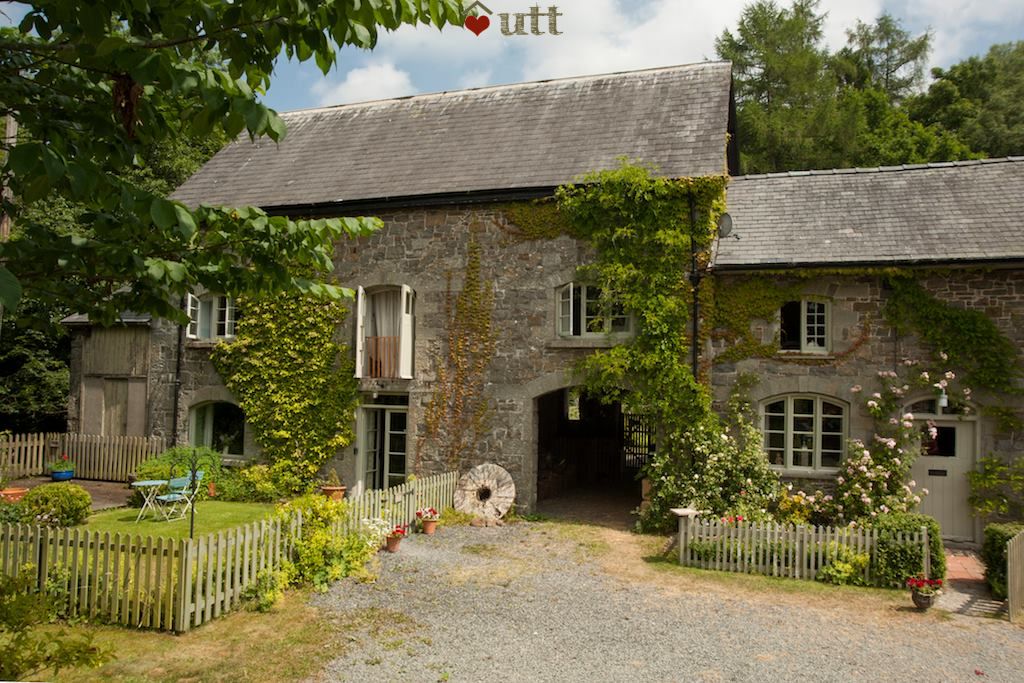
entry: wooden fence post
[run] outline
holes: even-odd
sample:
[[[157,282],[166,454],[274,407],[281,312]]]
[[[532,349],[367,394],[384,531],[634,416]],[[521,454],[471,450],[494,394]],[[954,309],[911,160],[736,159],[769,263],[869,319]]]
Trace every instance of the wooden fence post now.
[[[690,539],[691,526],[693,521],[699,514],[697,510],[690,508],[675,508],[670,511],[677,516],[679,520],[679,562],[681,566],[686,566],[686,552]]]
[[[931,574],[930,557],[930,544],[929,533],[927,527],[923,526],[921,527],[923,571],[926,579],[930,578]]]

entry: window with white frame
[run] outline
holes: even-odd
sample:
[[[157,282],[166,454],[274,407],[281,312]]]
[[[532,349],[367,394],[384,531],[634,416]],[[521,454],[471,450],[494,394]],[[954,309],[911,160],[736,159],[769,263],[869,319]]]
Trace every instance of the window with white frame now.
[[[415,326],[415,291],[407,285],[395,286],[382,286],[366,289],[358,286],[356,296],[355,377],[371,379],[412,379],[414,374]]]
[[[236,333],[236,307],[233,299],[227,296],[210,294],[199,296],[188,294],[187,299],[187,310],[190,320],[187,331],[187,337],[191,339],[227,339],[234,338]]]
[[[847,421],[847,412],[844,404],[823,397],[810,395],[793,395],[771,399],[763,405],[763,422],[764,444],[771,465],[786,470],[814,470],[833,471],[839,467],[843,458]]]
[[[629,334],[634,330],[632,317],[621,303],[603,299],[601,287],[576,283],[569,283],[559,288],[557,308],[558,334],[565,337],[573,337],[598,336],[610,334]]]
[[[804,353],[828,353],[830,346],[830,337],[829,333],[830,323],[830,308],[827,302],[808,300],[786,302],[780,309],[780,348],[785,351],[796,351]]]

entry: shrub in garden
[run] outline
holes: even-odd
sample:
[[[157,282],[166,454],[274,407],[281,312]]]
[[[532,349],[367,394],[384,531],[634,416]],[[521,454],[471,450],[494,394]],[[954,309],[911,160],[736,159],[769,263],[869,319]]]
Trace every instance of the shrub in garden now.
[[[330,583],[351,575],[367,574],[366,565],[374,557],[384,539],[375,528],[362,528],[349,533],[342,533],[341,528],[348,519],[349,507],[345,501],[336,501],[317,494],[310,494],[282,504],[278,510],[278,518],[287,524],[300,512],[302,520],[301,534],[295,544],[294,569],[294,582],[300,584],[311,584],[317,591],[325,591]]]
[[[865,573],[870,563],[870,556],[866,553],[856,553],[844,544],[830,543],[826,556],[832,559],[828,564],[818,570],[816,580],[835,585],[850,585],[861,586],[866,585]]]
[[[995,518],[1001,520],[1017,520],[1024,519],[1024,457],[1017,456],[1011,459],[1006,459],[999,457],[987,457],[980,460],[978,469],[968,473],[971,489],[969,500],[974,509],[980,516]]]
[[[22,509],[20,503],[12,503],[5,501],[0,501],[0,524],[15,524],[21,522],[22,518]]]
[[[217,487],[217,498],[224,501],[247,502],[260,502],[267,503],[279,501],[283,497],[282,489],[274,478],[271,468],[261,463],[243,468],[223,468]]]
[[[942,543],[940,527],[936,519],[928,515],[907,513],[879,514],[869,522],[869,527],[879,531],[876,559],[875,576],[879,585],[896,587],[903,586],[907,577],[921,574],[924,568],[922,554],[918,545],[898,541],[898,534],[902,533],[908,535],[920,531],[922,527],[927,528],[929,539],[930,573],[929,578],[945,578],[946,572],[945,552]]]
[[[994,597],[1004,600],[1007,596],[1007,560],[1006,543],[1024,530],[1024,523],[996,523],[985,526],[984,537],[981,553],[981,558],[985,566],[985,577]]]
[[[82,524],[88,517],[92,502],[89,493],[79,485],[68,483],[54,483],[42,485],[28,491],[20,502],[22,521],[26,523],[52,527],[67,527]]]

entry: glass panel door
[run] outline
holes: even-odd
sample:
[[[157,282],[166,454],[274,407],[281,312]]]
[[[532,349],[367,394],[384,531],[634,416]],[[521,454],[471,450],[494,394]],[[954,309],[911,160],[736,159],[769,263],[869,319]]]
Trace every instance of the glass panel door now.
[[[364,413],[366,417],[365,436],[365,446],[366,450],[364,478],[365,486],[367,490],[382,488],[381,473],[381,422],[383,415],[383,411],[379,409],[365,409]]]
[[[387,455],[387,487],[403,484],[406,480],[407,448],[407,415],[406,411],[386,410],[387,430],[386,451]]]

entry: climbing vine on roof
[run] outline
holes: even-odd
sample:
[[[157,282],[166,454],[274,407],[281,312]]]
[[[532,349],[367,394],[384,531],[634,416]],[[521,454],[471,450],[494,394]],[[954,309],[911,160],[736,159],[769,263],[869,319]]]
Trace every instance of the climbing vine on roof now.
[[[725,208],[726,176],[672,179],[656,177],[649,168],[625,162],[618,169],[586,175],[576,185],[559,187],[556,196],[560,213],[568,223],[570,234],[595,246],[596,260],[581,270],[580,278],[599,286],[606,309],[620,304],[633,313],[637,326],[632,342],[586,356],[577,369],[587,390],[609,401],[620,400],[631,410],[651,415],[660,427],[657,457],[652,458],[645,473],[652,485],[651,504],[639,522],[644,530],[664,529],[671,523],[669,508],[689,504],[722,512],[737,502],[731,498],[742,490],[715,491],[715,500],[693,500],[705,488],[690,485],[707,473],[709,438],[725,444],[730,438],[712,406],[709,390],[692,375],[689,332],[694,291],[688,278],[691,262],[691,244],[697,249],[699,268],[706,268],[718,218]],[[754,471],[743,473],[744,493],[749,501],[769,492],[777,480],[762,456]],[[696,221],[691,221],[691,204],[696,211]]]

